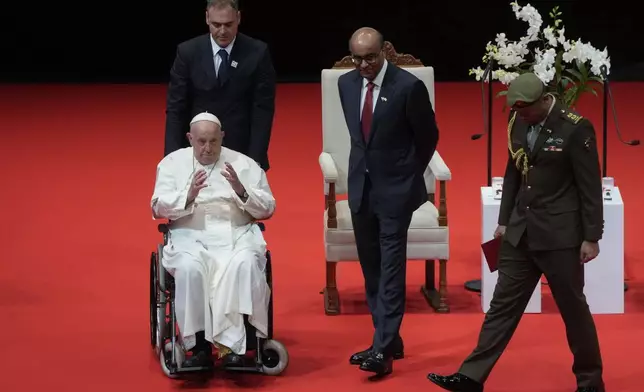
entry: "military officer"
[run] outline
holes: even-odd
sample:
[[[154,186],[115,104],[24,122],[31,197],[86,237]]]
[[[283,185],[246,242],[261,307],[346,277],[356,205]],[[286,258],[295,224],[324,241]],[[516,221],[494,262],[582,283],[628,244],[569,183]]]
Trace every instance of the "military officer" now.
[[[599,252],[598,242],[603,235],[603,206],[602,183],[594,128],[590,121],[571,111],[546,90],[540,79],[534,73],[525,73],[514,80],[508,88],[507,103],[512,110],[508,128],[509,157],[504,178],[500,211],[495,237],[503,237],[498,264],[499,278],[474,351],[466,358],[458,373],[446,376],[430,373],[429,380],[446,390],[468,392],[483,391],[483,385],[514,333],[541,275],[545,275],[564,322],[569,345],[574,357],[573,371],[576,377],[578,392],[605,392],[602,377],[602,362],[596,328],[584,294],[584,264],[595,258]]]

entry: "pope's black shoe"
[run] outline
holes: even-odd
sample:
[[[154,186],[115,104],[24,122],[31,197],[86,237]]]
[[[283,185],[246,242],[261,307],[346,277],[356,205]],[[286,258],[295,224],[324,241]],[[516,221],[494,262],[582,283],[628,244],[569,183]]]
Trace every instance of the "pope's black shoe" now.
[[[231,352],[222,357],[222,366],[225,368],[235,368],[244,366],[243,358],[240,356],[236,354]]]
[[[189,351],[193,354],[189,358],[185,360],[181,366],[183,368],[212,368],[214,365],[212,354],[212,345],[206,340],[204,331],[199,331],[195,333],[196,338],[196,342],[194,347]]]
[[[212,352],[209,346],[208,349],[197,350],[193,351],[192,356],[187,359],[181,364],[181,368],[212,368],[213,366]]]
[[[386,356],[382,353],[375,352],[371,352],[369,356],[360,364],[359,368],[364,371],[374,373],[378,376],[384,376],[392,373],[393,369],[393,358],[390,356]]]
[[[483,385],[480,383],[462,374],[458,373],[446,376],[442,376],[431,372],[427,377],[432,382],[438,386],[448,391],[457,392],[483,392]]]

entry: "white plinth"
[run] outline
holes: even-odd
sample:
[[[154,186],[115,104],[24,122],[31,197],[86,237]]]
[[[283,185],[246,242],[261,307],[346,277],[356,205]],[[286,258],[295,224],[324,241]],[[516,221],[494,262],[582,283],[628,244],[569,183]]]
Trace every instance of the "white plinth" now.
[[[612,200],[604,200],[604,229],[603,238],[599,241],[600,253],[598,257],[585,265],[585,294],[592,314],[624,314],[624,206],[619,187],[614,187],[612,193]],[[500,200],[495,200],[493,187],[481,187],[482,216],[482,242],[490,241],[497,226],[500,205]],[[482,281],[481,294],[482,308],[485,313],[489,310],[489,306],[494,290],[498,276],[498,272],[491,273],[482,252]],[[527,307],[524,313],[541,313],[541,284],[538,283]]]
[[[598,257],[585,265],[585,294],[592,314],[624,314],[624,205],[619,188],[615,187],[612,191],[612,200],[604,200],[604,225],[603,238],[599,241],[600,253]]]
[[[501,200],[494,199],[494,191],[492,187],[481,187],[481,194],[482,220],[482,242],[486,242],[493,239],[493,235],[498,225],[498,220]],[[485,314],[489,310],[490,304],[498,277],[498,271],[490,272],[485,256],[481,250],[482,269],[481,296],[482,309]],[[524,312],[525,313],[541,313],[541,281],[536,286],[532,296]]]

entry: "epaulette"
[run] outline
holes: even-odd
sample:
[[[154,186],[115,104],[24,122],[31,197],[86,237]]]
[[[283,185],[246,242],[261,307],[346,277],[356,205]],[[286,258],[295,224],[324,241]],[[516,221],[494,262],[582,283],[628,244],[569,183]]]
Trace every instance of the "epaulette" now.
[[[568,121],[574,124],[578,124],[583,118],[583,116],[581,116],[571,111],[565,110],[566,109],[561,109],[562,117]]]

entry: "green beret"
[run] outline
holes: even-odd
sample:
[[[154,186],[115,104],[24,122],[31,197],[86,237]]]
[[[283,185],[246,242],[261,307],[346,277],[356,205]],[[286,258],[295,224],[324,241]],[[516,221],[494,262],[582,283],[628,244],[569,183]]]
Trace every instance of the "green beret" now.
[[[528,106],[541,98],[545,92],[545,86],[543,83],[534,73],[528,72],[520,75],[510,83],[506,97],[507,99],[507,106],[520,108],[523,107]]]

